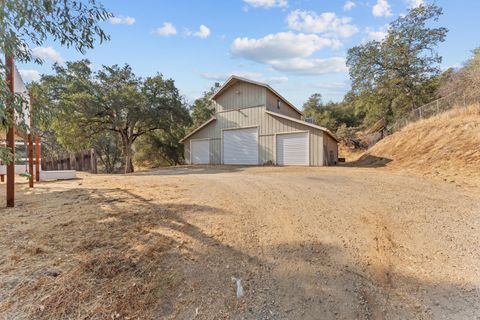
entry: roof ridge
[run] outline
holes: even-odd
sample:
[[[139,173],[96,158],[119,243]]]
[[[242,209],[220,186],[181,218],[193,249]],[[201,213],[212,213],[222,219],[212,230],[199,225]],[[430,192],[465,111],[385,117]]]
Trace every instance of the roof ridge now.
[[[226,86],[226,85],[234,79],[245,82],[250,83],[264,87],[268,89],[274,94],[283,100],[290,107],[299,114],[303,116],[303,112],[301,111],[279,93],[269,85],[269,84],[246,78],[242,77],[232,74],[218,89],[210,98],[210,100],[213,100]]]

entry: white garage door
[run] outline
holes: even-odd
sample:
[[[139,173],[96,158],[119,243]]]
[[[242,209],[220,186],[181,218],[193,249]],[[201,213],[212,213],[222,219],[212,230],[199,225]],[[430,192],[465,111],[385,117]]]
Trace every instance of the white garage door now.
[[[223,131],[223,152],[224,164],[233,164],[258,165],[258,130],[255,126],[255,128],[228,130]]]
[[[276,161],[278,165],[309,165],[309,145],[308,132],[300,132],[302,133],[281,134],[277,135],[276,148]]]
[[[210,163],[210,145],[209,140],[191,140],[191,160],[192,164],[206,164]]]

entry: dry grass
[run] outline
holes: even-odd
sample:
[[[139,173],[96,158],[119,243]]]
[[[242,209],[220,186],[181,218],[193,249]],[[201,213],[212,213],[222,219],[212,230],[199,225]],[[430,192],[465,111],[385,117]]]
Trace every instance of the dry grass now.
[[[345,158],[347,162],[354,161],[358,160],[363,154],[364,153],[364,149],[359,149],[351,148],[347,146],[343,143],[339,143],[339,157],[341,157]]]
[[[479,285],[478,250],[478,192],[469,194],[443,183],[437,183],[380,170],[337,167],[308,168],[302,167],[231,167],[193,166],[155,170],[127,175],[102,175],[80,174],[81,179],[72,181],[40,182],[31,190],[24,184],[17,184],[17,206],[8,210],[0,197],[0,319],[316,319],[320,313],[324,319],[358,319],[387,318],[399,319],[474,318],[479,312],[477,289]],[[232,277],[241,279],[246,295],[238,301]],[[5,192],[4,184],[0,184],[0,194]]]
[[[179,260],[177,244],[174,240],[152,230],[167,225],[183,225],[177,213],[189,209],[183,206],[163,206],[128,191],[117,188],[110,189],[75,188],[68,187],[65,191],[52,190],[44,185],[36,188],[40,192],[48,194],[48,202],[43,202],[38,196],[21,198],[19,207],[2,213],[7,223],[0,230],[3,234],[0,270],[4,276],[0,296],[0,314],[13,319],[125,319],[154,318],[160,314],[169,312],[168,304],[169,294],[175,294],[178,280],[176,272],[169,270],[170,261]],[[21,202],[31,212],[25,213]],[[165,189],[165,197],[173,194]]]
[[[369,166],[387,165],[388,168],[406,170],[428,176],[432,176],[448,181],[462,184],[479,185],[480,175],[480,130],[480,106],[475,105],[467,108],[458,107],[440,115],[413,123],[407,126],[400,131],[379,142],[362,156],[358,164]]]

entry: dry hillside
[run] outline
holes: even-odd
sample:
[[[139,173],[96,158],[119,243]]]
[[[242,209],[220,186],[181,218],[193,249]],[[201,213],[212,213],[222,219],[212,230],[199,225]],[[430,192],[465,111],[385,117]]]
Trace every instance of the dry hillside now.
[[[387,168],[405,170],[417,174],[436,177],[463,186],[480,186],[480,105],[464,108],[456,108],[437,116],[410,124],[401,130],[382,140],[364,154],[355,164],[363,166],[386,166]]]

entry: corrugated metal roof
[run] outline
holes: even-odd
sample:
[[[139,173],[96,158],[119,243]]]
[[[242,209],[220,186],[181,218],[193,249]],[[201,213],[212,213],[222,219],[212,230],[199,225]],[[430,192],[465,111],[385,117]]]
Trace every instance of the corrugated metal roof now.
[[[310,123],[294,118],[284,115],[266,110],[265,112],[270,115],[281,118],[285,119],[298,123],[311,127],[321,130],[325,132],[331,136],[336,142],[339,142],[339,140],[335,137],[331,131],[326,128]]]
[[[217,119],[214,117],[212,117],[200,126],[191,132],[182,139],[181,138],[180,143],[182,143],[191,136],[213,121]]]
[[[212,100],[219,95],[224,92],[232,85],[236,83],[236,81],[246,82],[249,83],[264,87],[271,91],[274,94],[284,101],[285,103],[295,111],[301,115],[303,115],[303,113],[276,91],[269,85],[268,84],[259,82],[245,78],[234,75],[231,75],[224,83],[210,98]]]

